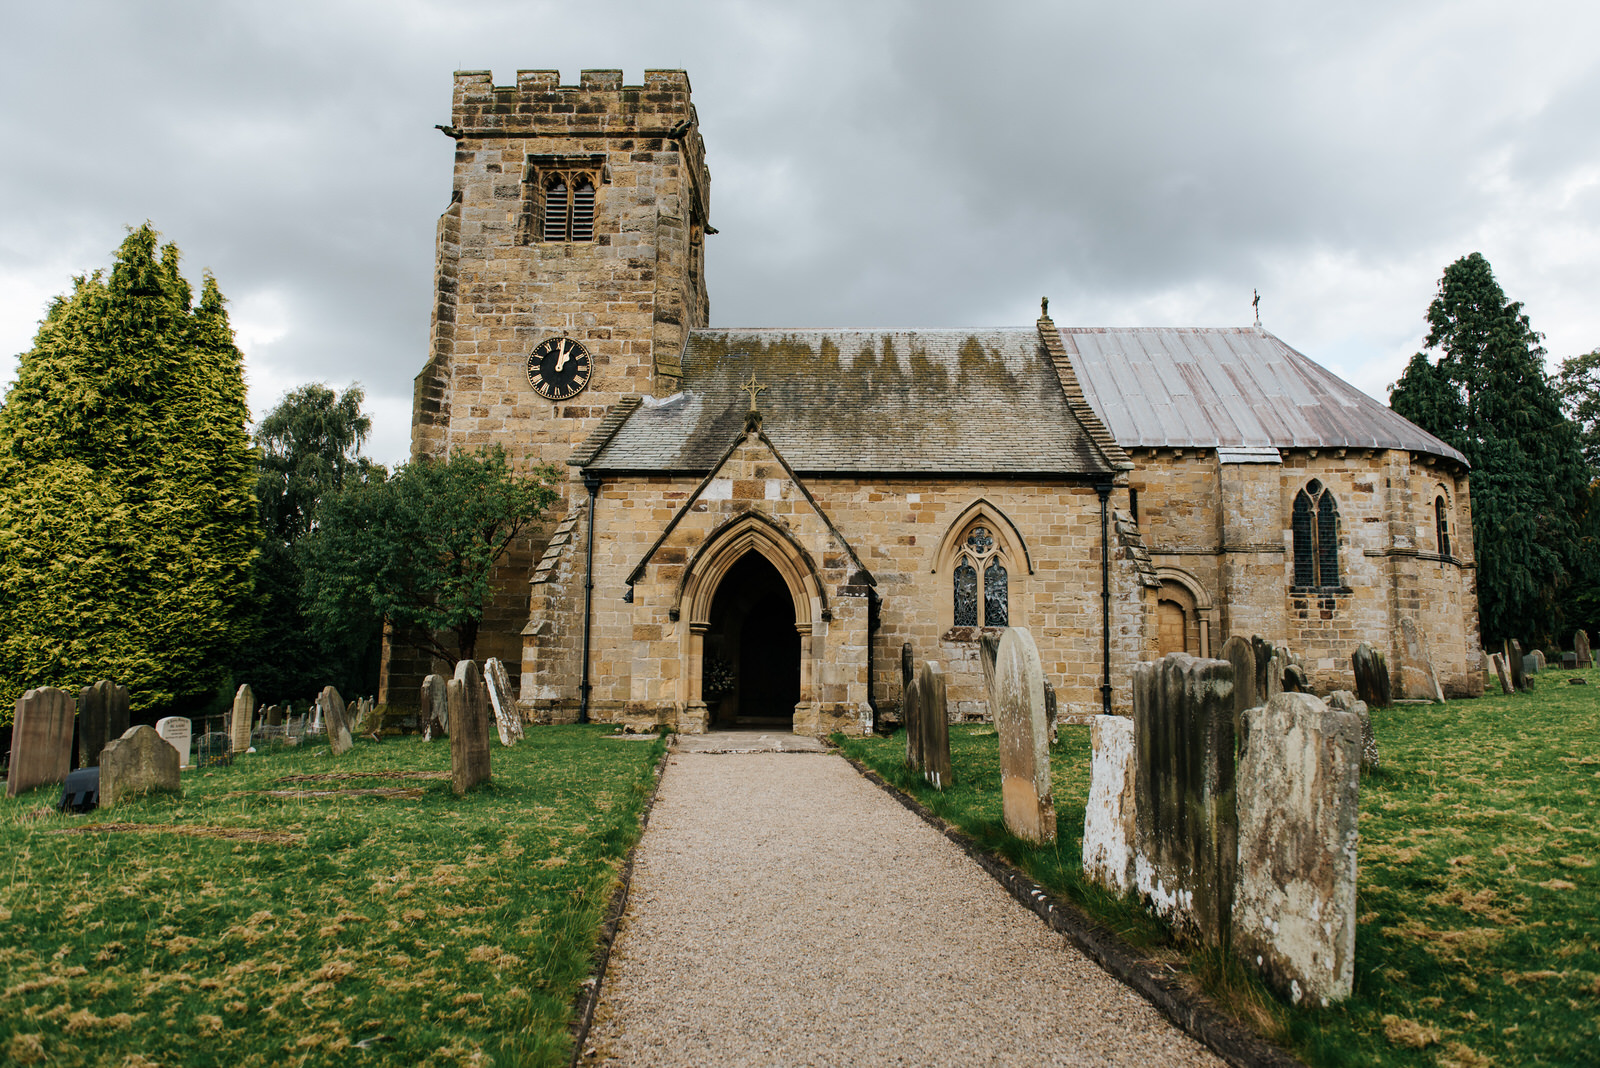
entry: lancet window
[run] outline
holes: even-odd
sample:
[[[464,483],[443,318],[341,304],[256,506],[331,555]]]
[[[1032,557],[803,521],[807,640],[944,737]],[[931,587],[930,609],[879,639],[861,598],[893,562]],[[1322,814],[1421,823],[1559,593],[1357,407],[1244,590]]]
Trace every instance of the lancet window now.
[[[1295,586],[1331,588],[1340,586],[1338,555],[1339,514],[1334,496],[1319,480],[1313,479],[1296,496],[1293,507],[1292,524],[1294,554]]]

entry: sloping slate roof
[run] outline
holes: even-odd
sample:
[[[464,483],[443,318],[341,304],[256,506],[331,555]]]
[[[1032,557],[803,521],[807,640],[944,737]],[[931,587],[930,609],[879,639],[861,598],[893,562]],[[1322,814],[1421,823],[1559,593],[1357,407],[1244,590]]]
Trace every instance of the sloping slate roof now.
[[[682,393],[662,403],[648,401],[631,415],[587,463],[595,471],[704,472],[717,462],[743,426],[750,397],[738,387],[752,375],[765,390],[757,396],[765,433],[798,473],[1103,474],[1110,469],[1070,410],[1035,329],[964,331],[700,330],[691,331],[683,359]]]
[[[1123,448],[1250,446],[1317,448],[1397,448],[1435,454],[1466,464],[1461,454],[1263,330],[1252,328],[1137,328],[1115,329],[1064,328],[1059,330],[1087,398]]]

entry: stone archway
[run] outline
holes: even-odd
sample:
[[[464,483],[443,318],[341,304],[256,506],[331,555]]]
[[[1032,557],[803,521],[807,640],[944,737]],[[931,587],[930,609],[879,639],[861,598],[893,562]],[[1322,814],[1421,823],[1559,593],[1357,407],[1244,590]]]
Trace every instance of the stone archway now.
[[[753,727],[792,729],[801,686],[801,637],[797,629],[794,599],[781,573],[761,554],[749,549],[722,576],[713,596],[703,643],[702,694],[707,705],[709,726],[716,728]]]

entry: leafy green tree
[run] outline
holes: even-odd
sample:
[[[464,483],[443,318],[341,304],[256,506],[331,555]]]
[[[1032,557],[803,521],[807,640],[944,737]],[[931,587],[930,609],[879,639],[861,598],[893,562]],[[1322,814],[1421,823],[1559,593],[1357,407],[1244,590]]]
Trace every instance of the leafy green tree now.
[[[1588,480],[1576,428],[1563,414],[1560,396],[1543,367],[1544,350],[1519,302],[1508,301],[1484,256],[1476,252],[1447,266],[1427,314],[1426,349],[1438,352],[1436,361],[1418,352],[1391,393],[1392,408],[1461,451],[1472,465],[1471,487],[1481,631],[1487,641],[1511,638],[1547,640],[1561,629],[1559,605],[1570,580]]]
[[[1600,347],[1588,353],[1562,360],[1557,380],[1567,412],[1579,429],[1585,458],[1593,471],[1600,472]]]
[[[257,615],[253,635],[237,667],[237,678],[250,681],[259,697],[273,701],[308,695],[331,683],[345,692],[364,692],[374,686],[377,665],[378,634],[369,628],[367,642],[347,634],[333,648],[313,635],[301,603],[304,574],[303,540],[315,527],[322,500],[353,484],[383,477],[384,471],[359,452],[371,429],[371,419],[361,411],[365,394],[354,384],[341,394],[314,382],[291,391],[258,424],[255,435],[258,454],[255,489],[263,538],[256,569]]]
[[[471,452],[457,451],[444,461],[424,458],[399,467],[392,478],[353,485],[323,501],[319,524],[306,541],[306,610],[316,631],[326,642],[389,625],[394,640],[451,663],[474,658],[477,635],[489,593],[494,566],[517,536],[557,498],[558,470],[546,464],[521,477],[513,472],[502,448]]]
[[[132,231],[120,248],[108,278],[100,271],[76,278],[72,292],[53,301],[0,412],[0,714],[9,718],[15,696],[25,688],[47,684],[71,688],[104,677],[126,684],[138,709],[181,707],[207,699],[224,683],[247,619],[257,532],[242,364],[216,281],[206,273],[198,303],[179,271],[179,252],[147,224]]]
[[[1593,634],[1600,630],[1600,347],[1588,353],[1562,360],[1557,381],[1567,413],[1577,426],[1585,458],[1589,466],[1589,481],[1579,532],[1573,578],[1564,606],[1567,622],[1574,627],[1581,627]]]

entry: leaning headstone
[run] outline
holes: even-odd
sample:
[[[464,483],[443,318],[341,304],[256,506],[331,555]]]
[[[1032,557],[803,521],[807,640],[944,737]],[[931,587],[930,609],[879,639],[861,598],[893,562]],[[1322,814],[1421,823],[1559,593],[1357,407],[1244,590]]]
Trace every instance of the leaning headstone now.
[[[1581,668],[1588,668],[1593,665],[1590,642],[1585,629],[1579,629],[1574,633],[1573,642],[1573,649],[1577,659],[1577,666]]]
[[[945,676],[935,661],[924,661],[920,669],[915,685],[918,696],[918,710],[921,720],[922,767],[925,780],[941,791],[952,782],[948,727],[947,692]]]
[[[1515,639],[1506,639],[1503,644],[1504,656],[1511,675],[1511,679],[1514,689],[1520,693],[1527,690],[1524,656],[1520,642]]]
[[[1121,896],[1133,885],[1135,836],[1134,765],[1134,724],[1132,719],[1122,716],[1095,715],[1091,727],[1092,747],[1091,784],[1087,802],[1081,851],[1082,867],[1087,878]],[[1249,680],[1253,686],[1253,670]]]
[[[1234,787],[1235,747],[1231,664],[1175,652],[1153,663],[1135,664],[1133,671],[1133,700],[1135,733],[1136,887],[1147,904],[1179,928],[1214,946],[1226,944],[1237,857]]]
[[[247,684],[241,684],[238,689],[233,702],[230,732],[233,752],[238,753],[244,752],[250,748],[251,734],[251,727],[256,705],[251,687]]]
[[[999,738],[1003,810],[1006,827],[1020,837],[1036,843],[1053,842],[1057,836],[1049,757],[1048,731],[1044,703],[1044,678],[1038,651],[1029,631],[1024,628],[1007,628],[1000,639],[995,660],[993,694],[995,724]]]
[[[107,744],[101,755],[99,805],[107,807],[153,792],[178,790],[180,765],[177,751],[150,726],[140,725],[130,729],[119,739]]]
[[[512,746],[525,737],[522,719],[507,673],[501,661],[495,658],[490,658],[485,662],[484,678],[502,746]]]
[[[1310,692],[1310,685],[1304,667],[1299,664],[1291,663],[1284,669],[1283,684],[1283,692]]]
[[[1490,654],[1489,659],[1500,685],[1502,694],[1509,695],[1516,692],[1515,684],[1505,655],[1499,652]]]
[[[41,785],[63,783],[70,770],[74,721],[75,701],[65,692],[52,686],[27,690],[15,703],[13,728],[6,796],[12,797]]]
[[[1392,703],[1389,674],[1383,655],[1375,651],[1370,644],[1364,642],[1359,644],[1352,656],[1352,664],[1358,698],[1365,702],[1371,707],[1387,707]]]
[[[325,722],[329,742],[334,756],[341,756],[352,748],[353,740],[346,716],[346,707],[338,691],[333,686],[327,686],[317,696],[317,706],[320,718]]]
[[[178,754],[180,767],[189,766],[192,740],[192,723],[186,716],[169,716],[157,721],[155,728],[159,736],[169,743]]]
[[[1409,616],[1400,619],[1402,660],[1400,665],[1401,687],[1403,697],[1443,703],[1445,699],[1436,672],[1417,624]]]
[[[1362,771],[1380,767],[1381,763],[1377,742],[1369,710],[1365,702],[1359,701],[1351,691],[1335,691],[1327,697],[1326,701],[1329,707],[1353,713],[1358,717],[1361,727],[1362,751],[1361,763]]]
[[[421,705],[420,717],[423,722],[423,736],[425,741],[431,741],[448,732],[447,680],[438,674],[429,674],[424,679],[421,689]]]
[[[458,795],[462,795],[479,783],[490,779],[490,756],[488,740],[488,692],[476,662],[462,659],[456,666],[454,677],[447,683],[447,695],[453,790]]]
[[[1246,712],[1238,777],[1238,882],[1233,900],[1233,948],[1295,1002],[1324,1006],[1349,996],[1353,986],[1355,940],[1360,726],[1354,713],[1330,708],[1311,694],[1281,694],[1264,707]]]
[[[1001,639],[999,635],[989,633],[980,635],[978,643],[978,652],[984,678],[985,691],[990,703],[991,719],[994,714],[994,684],[995,664]]]

